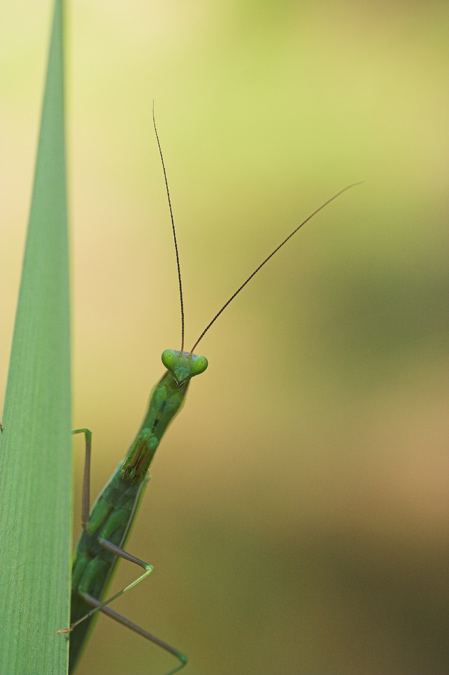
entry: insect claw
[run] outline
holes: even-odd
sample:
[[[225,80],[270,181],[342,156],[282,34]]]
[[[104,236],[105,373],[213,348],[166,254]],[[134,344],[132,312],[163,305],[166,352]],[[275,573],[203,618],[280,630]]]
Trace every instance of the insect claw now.
[[[70,628],[59,629],[55,632],[58,634],[67,634],[73,631],[73,627],[68,627]]]

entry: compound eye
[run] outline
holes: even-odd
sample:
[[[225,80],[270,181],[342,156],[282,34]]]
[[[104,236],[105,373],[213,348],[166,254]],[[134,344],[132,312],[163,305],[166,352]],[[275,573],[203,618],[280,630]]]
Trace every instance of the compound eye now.
[[[195,375],[202,373],[206,370],[208,366],[208,362],[205,356],[199,356],[194,362],[192,365],[192,376]]]
[[[176,358],[175,352],[170,349],[166,349],[162,354],[161,359],[163,364],[168,370],[172,370],[175,364]]]

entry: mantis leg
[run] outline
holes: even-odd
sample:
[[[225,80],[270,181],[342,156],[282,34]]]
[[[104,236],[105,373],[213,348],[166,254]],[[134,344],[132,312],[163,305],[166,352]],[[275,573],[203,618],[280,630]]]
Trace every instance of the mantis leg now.
[[[105,549],[117,556],[140,566],[144,569],[144,573],[134,581],[116,594],[105,601],[101,602],[97,600],[93,610],[71,625],[71,629],[92,615],[92,614],[101,609],[144,580],[151,572],[153,568],[151,565],[133,556],[120,547],[108,541],[104,538],[99,538],[98,543]],[[72,434],[84,433],[85,439],[85,457],[82,498],[82,511],[81,518],[83,530],[88,534],[89,517],[90,509],[90,470],[91,458],[92,432],[86,428],[82,428],[72,431]],[[82,587],[77,590],[82,597],[83,594]]]
[[[82,583],[77,592],[92,609],[71,625],[69,629],[58,631],[62,633],[71,632],[76,626],[92,616],[95,612],[100,611],[168,652],[179,660],[180,664],[166,675],[173,675],[186,665],[187,657],[173,647],[163,641],[108,607],[109,604],[145,579],[151,572],[153,567],[149,564],[130,554],[120,547],[106,539],[99,537],[98,542],[101,547],[118,557],[138,565],[143,568],[144,572],[137,579],[105,601],[101,601],[82,589]],[[74,429],[73,434],[83,433],[85,437],[85,457],[82,498],[82,513],[81,518],[83,531],[88,533],[90,506],[90,472],[92,437],[92,432],[88,428]]]
[[[84,433],[85,437],[85,458],[83,478],[82,505],[81,521],[83,530],[87,533],[87,526],[89,521],[90,505],[90,472],[91,456],[92,432],[86,428],[81,428],[72,431],[72,434]]]
[[[106,606],[145,579],[151,572],[153,567],[112,543],[100,538],[99,543],[105,549],[123,559],[141,566],[146,571],[130,584],[105,601],[102,602],[85,592],[80,588],[78,592],[85,602],[94,608],[76,622],[71,625],[70,630],[91,616],[98,611],[102,611],[106,615],[160,647],[176,657],[180,661],[180,665],[170,671],[167,675],[173,675],[186,665],[187,661],[187,657],[176,649],[108,607]]]
[[[187,657],[171,646],[143,629],[139,626],[120,614],[108,607],[98,607],[104,614],[126,627],[135,632],[139,635],[157,645],[179,659],[180,665],[168,672],[166,675],[173,675],[180,670],[186,665],[188,660]],[[89,604],[95,606],[99,601],[88,594],[82,593],[81,594],[84,600]]]

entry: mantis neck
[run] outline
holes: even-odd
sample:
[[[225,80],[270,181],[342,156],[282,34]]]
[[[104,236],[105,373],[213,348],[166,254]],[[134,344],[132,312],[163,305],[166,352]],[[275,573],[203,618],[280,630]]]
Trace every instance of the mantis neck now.
[[[185,398],[190,380],[178,385],[171,371],[167,371],[151,392],[149,402],[141,425],[128,451],[122,466],[122,479],[134,484],[143,481],[162,437],[169,425],[181,408]]]

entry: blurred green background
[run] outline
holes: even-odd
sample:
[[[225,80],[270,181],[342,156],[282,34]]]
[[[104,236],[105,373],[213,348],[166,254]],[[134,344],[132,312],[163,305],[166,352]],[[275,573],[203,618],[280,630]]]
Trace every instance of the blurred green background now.
[[[89,426],[94,432],[93,497],[98,493],[124,454],[141,419],[150,389],[163,372],[159,353],[181,345],[176,269],[162,172],[150,117],[153,97],[168,174],[179,240],[185,294],[187,347],[241,282],[289,231],[327,198],[352,181],[365,180],[310,222],[230,307],[200,345],[210,364],[206,374],[192,383],[185,408],[170,429],[154,461],[150,483],[127,549],[155,566],[151,578],[114,607],[191,657],[186,675],[447,674],[448,551],[447,354],[448,5],[444,2],[280,2],[230,1],[112,2],[79,0],[67,5],[67,60],[68,166],[73,252],[74,427]],[[50,2],[2,3],[3,314],[2,385],[4,389],[30,198],[49,34]],[[171,657],[102,616],[79,669],[80,675],[159,674],[171,669]],[[79,533],[79,505],[83,449],[75,442],[75,535]],[[114,590],[135,578],[136,571],[122,562]]]

